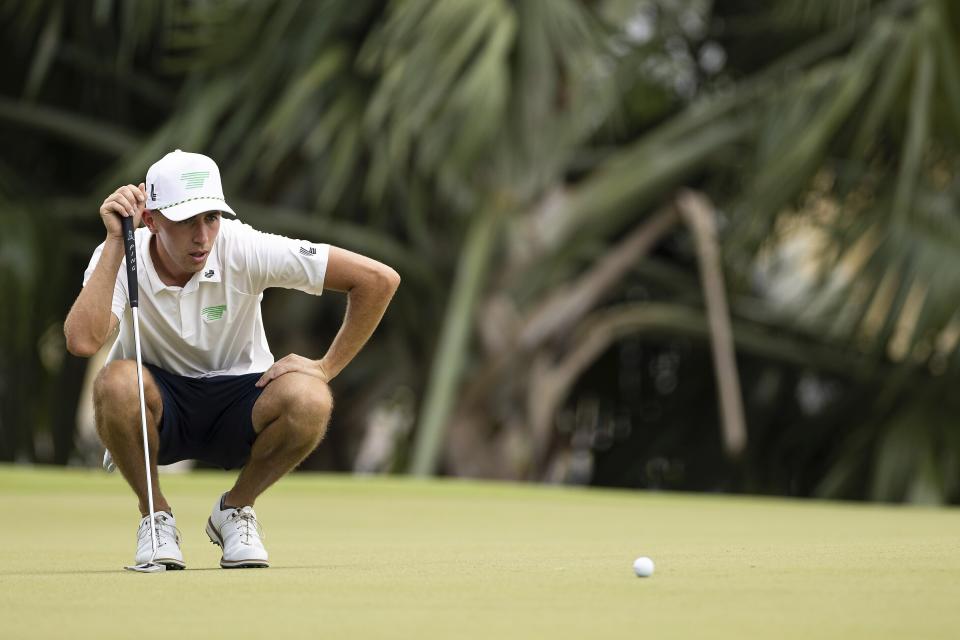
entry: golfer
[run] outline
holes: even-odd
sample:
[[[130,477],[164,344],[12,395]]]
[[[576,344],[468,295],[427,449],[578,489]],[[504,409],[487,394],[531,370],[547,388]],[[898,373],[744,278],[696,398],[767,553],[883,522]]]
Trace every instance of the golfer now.
[[[137,535],[136,565],[151,560],[151,525],[159,538],[156,562],[170,569],[185,568],[175,517],[160,488],[155,467],[191,458],[229,469],[242,468],[234,486],[217,498],[205,529],[212,542],[222,547],[222,568],[270,566],[253,506],[259,495],[311,453],[325,435],[334,402],[328,384],[353,359],[377,327],[401,279],[389,266],[340,248],[260,232],[241,222],[224,198],[218,166],[207,156],[178,150],[168,154],[149,168],[145,184],[122,186],[104,200],[99,212],[107,232],[105,242],[96,248],[84,276],[83,287],[67,317],[64,328],[69,352],[89,358],[120,330],[107,359],[94,384],[95,421],[99,435],[138,498],[141,518]],[[292,353],[275,361],[264,332],[260,304],[264,290],[271,287],[292,288],[319,296],[325,290],[347,292],[348,302],[344,321],[326,353],[318,361]],[[121,216],[130,216],[138,229],[135,233],[139,295],[139,316],[147,428],[156,512],[150,523],[141,428],[134,339],[123,260]]]

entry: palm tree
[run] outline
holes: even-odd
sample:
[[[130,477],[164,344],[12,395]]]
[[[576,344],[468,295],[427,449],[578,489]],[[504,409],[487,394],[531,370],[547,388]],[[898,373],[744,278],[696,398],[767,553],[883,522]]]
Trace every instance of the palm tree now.
[[[342,383],[367,405],[396,385],[410,385],[423,400],[408,463],[413,471],[545,478],[561,436],[553,426],[573,386],[609,346],[632,336],[689,336],[701,341],[709,336],[700,285],[685,269],[682,249],[671,260],[649,254],[666,240],[684,245],[677,195],[686,186],[706,195],[717,206],[736,346],[741,354],[835,375],[857,389],[884,389],[838,437],[822,438],[811,449],[831,457],[819,476],[821,494],[945,500],[959,497],[949,471],[960,447],[947,413],[956,351],[955,278],[948,274],[955,241],[953,183],[960,83],[955,67],[957,11],[941,0],[843,3],[809,0],[722,3],[712,16],[654,2],[495,0],[230,4],[8,2],[0,8],[19,28],[12,41],[31,55],[25,74],[5,82],[0,117],[31,158],[67,152],[89,160],[48,198],[25,198],[34,171],[5,160],[0,180],[13,193],[2,204],[8,229],[13,210],[52,211],[74,243],[56,273],[70,273],[96,238],[95,195],[132,178],[170,147],[203,149],[222,161],[228,191],[238,194],[244,217],[263,228],[325,239],[388,261],[403,273],[405,284],[382,332]],[[23,363],[73,292],[67,279],[46,304],[41,326],[32,328],[25,311],[12,317],[7,351]],[[49,276],[6,268],[3,285],[33,298]],[[724,70],[706,71],[678,42],[728,58]],[[39,223],[22,241],[31,265],[44,253]],[[623,294],[634,283],[663,293],[655,303]],[[809,278],[787,261],[789,247],[815,243],[800,262]],[[4,414],[4,425],[38,422],[38,413]],[[58,380],[55,367],[31,378],[49,390]],[[742,47],[769,33],[760,54]],[[7,380],[18,365],[2,363]],[[119,34],[97,45],[94,35]]]
[[[778,305],[766,304],[758,324],[756,299],[734,311],[750,323],[739,330],[742,346],[772,357],[797,357],[789,338],[763,344],[749,338],[752,326],[795,332],[794,346],[814,339],[834,353],[811,349],[797,359],[804,364],[829,367],[882,386],[887,393],[849,437],[847,453],[826,476],[818,489],[828,496],[852,490],[847,481],[866,470],[873,480],[867,494],[880,499],[945,499],[958,494],[951,470],[956,460],[957,433],[940,410],[956,340],[953,278],[941,274],[952,253],[950,203],[942,197],[955,155],[958,74],[953,39],[957,17],[946,2],[864,3],[861,12],[836,17],[823,4],[807,2],[784,6],[826,22],[824,33],[789,52],[780,60],[741,81],[737,91],[719,95],[706,93],[674,118],[617,151],[576,184],[549,193],[549,203],[515,217],[533,226],[547,206],[554,226],[545,248],[533,247],[519,262],[535,266],[505,266],[512,282],[538,282],[537,271],[590,239],[609,237],[658,200],[665,203],[680,182],[709,166],[716,198],[730,218],[724,242],[735,291],[775,297],[777,282],[767,282],[766,291],[752,292],[747,286],[757,275],[757,259],[776,252],[789,237],[781,229],[793,219],[815,224],[827,237],[824,254],[805,256],[819,274],[804,293]],[[557,321],[556,297],[525,315],[516,296],[507,315],[521,341],[504,340],[487,373],[476,377],[481,387],[499,372],[533,362],[532,373],[515,377],[526,391],[526,420],[511,419],[537,431],[536,412],[551,415],[561,399],[551,398],[546,409],[536,407],[551,385],[536,384],[559,373],[565,386],[603,349],[578,349],[600,336],[650,330],[654,308],[642,303],[585,317],[586,305]],[[495,412],[495,401],[507,394],[500,387],[475,409],[466,408],[465,431],[474,431]],[[681,331],[687,314],[689,331],[703,331],[699,309],[674,308],[659,321]],[[737,153],[742,160],[730,172],[713,168],[718,152]],[[477,446],[485,438],[473,436],[467,458],[478,459]],[[555,319],[545,332],[530,329],[546,316]],[[877,445],[872,456],[861,450],[865,435]],[[827,176],[837,174],[825,195],[819,186]],[[539,349],[551,337],[560,339],[560,347]],[[582,319],[580,335],[562,335]],[[534,443],[520,459],[545,447]],[[823,206],[832,206],[833,214],[824,220]],[[511,367],[498,361],[507,352]],[[472,400],[484,393],[465,393]]]

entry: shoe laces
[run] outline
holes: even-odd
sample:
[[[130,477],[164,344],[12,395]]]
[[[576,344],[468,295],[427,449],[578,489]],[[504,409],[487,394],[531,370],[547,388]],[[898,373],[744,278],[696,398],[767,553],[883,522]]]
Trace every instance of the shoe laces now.
[[[240,509],[235,509],[229,517],[234,523],[241,535],[241,542],[244,544],[250,544],[250,539],[255,533],[258,538],[263,538],[263,531],[251,507],[247,506]]]
[[[181,538],[180,532],[178,528],[170,522],[170,518],[165,513],[157,513],[153,519],[153,524],[158,547],[165,545],[165,539],[162,533],[167,532],[168,536],[172,536],[178,545]],[[147,529],[147,521],[144,521],[141,527],[149,536],[149,529]]]

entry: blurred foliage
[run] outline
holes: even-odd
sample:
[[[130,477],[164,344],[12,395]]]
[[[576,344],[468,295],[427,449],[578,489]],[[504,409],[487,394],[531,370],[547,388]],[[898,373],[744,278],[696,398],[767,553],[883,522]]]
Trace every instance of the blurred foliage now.
[[[0,281],[6,296],[0,365],[0,458],[66,462],[71,457],[72,411],[79,392],[82,368],[52,333],[75,296],[83,268],[102,231],[92,211],[117,184],[138,181],[155,158],[176,147],[209,153],[223,168],[226,192],[243,219],[267,230],[331,242],[385,261],[399,270],[405,281],[377,336],[337,382],[339,427],[312,460],[313,467],[349,469],[373,432],[371,415],[418,415],[416,425],[399,426],[379,468],[605,484],[931,502],[960,501],[960,432],[951,419],[960,361],[957,178],[960,88],[958,7],[947,0],[727,0],[506,0],[259,2],[0,0],[0,21],[7,58],[23,62],[0,70],[0,126],[5,142],[0,168]],[[708,338],[692,240],[683,226],[660,226],[680,187],[697,188],[717,204],[750,439],[744,460],[722,457]],[[340,306],[273,291],[264,301],[273,347],[318,356],[338,326]],[[645,233],[657,242],[628,265],[602,268],[603,260]],[[599,327],[614,327],[599,354],[582,361]],[[545,430],[536,416],[550,406]]]

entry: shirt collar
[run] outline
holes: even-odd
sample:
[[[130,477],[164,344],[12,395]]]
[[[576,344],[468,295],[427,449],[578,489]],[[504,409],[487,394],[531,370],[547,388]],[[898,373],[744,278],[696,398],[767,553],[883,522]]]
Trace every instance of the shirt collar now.
[[[221,283],[221,267],[219,259],[218,248],[219,243],[215,241],[212,246],[206,262],[202,271],[194,279],[202,283]]]
[[[198,290],[200,283],[219,283],[221,280],[221,271],[217,248],[217,242],[215,241],[212,247],[202,270],[194,275],[183,287],[183,293],[191,293]]]
[[[147,231],[147,240],[145,244],[145,251],[140,252],[146,256],[141,258],[141,263],[146,266],[147,279],[152,293],[156,293],[167,287],[159,277],[152,259],[152,247],[154,240],[154,234]]]
[[[197,290],[200,283],[221,283],[221,269],[218,252],[218,242],[214,242],[209,255],[202,271],[194,275],[182,288],[183,292],[191,292]],[[154,294],[166,288],[176,288],[163,283],[157,272],[152,259],[152,252],[153,234],[150,233],[145,248],[146,259],[141,260],[146,266],[146,271],[151,290]]]

